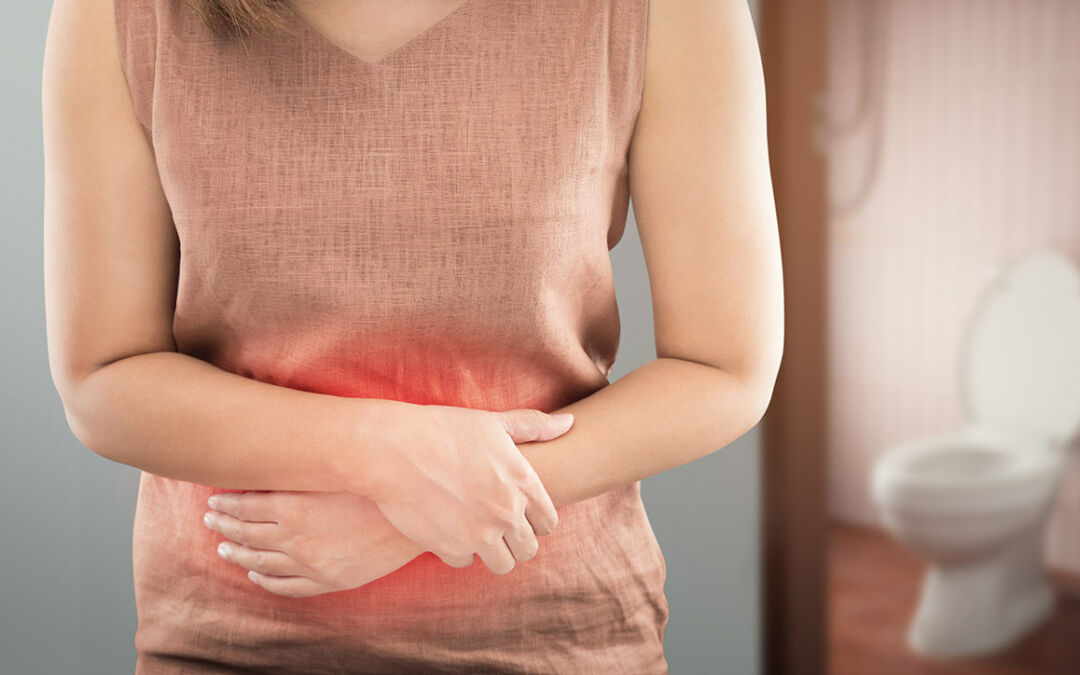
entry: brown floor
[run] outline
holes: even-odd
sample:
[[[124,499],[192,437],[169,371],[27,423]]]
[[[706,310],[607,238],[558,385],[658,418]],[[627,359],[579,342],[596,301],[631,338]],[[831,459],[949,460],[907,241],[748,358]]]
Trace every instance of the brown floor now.
[[[829,675],[1075,675],[1080,673],[1080,599],[1071,594],[1062,594],[1053,618],[1005,652],[995,657],[960,663],[931,662],[911,654],[904,641],[908,622],[916,603],[924,564],[919,557],[902,548],[886,535],[877,531],[855,526],[835,524],[830,534],[829,569]]]

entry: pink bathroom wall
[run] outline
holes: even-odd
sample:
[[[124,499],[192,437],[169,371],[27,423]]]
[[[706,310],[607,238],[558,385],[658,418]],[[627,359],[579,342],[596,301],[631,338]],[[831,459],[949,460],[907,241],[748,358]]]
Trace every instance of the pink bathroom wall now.
[[[1073,0],[832,0],[830,7],[830,93],[823,101],[831,130],[820,137],[828,155],[830,192],[829,353],[830,513],[837,519],[877,526],[880,521],[868,490],[873,461],[899,440],[956,429],[963,421],[957,377],[957,352],[964,323],[995,264],[1036,246],[1052,246],[1080,260],[1080,2]],[[1047,549],[1052,566],[1080,575],[1080,471],[1068,475],[1050,526]],[[861,87],[871,82],[868,114],[851,126]]]

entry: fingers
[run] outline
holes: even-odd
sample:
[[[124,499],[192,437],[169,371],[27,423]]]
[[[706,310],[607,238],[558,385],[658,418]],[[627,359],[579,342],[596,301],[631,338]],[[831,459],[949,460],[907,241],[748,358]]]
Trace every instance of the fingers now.
[[[466,555],[436,554],[445,564],[455,568],[463,568],[471,566],[474,561],[474,553],[470,553]]]
[[[281,539],[281,535],[278,525],[273,523],[253,522],[244,521],[224,513],[209,510],[204,516],[204,524],[210,529],[218,532],[231,540],[250,547],[264,549],[274,549]]]
[[[573,424],[573,415],[569,413],[562,413],[555,416],[536,409],[526,408],[495,413],[514,442],[521,443],[553,439],[567,432]]]
[[[477,552],[481,559],[491,572],[498,574],[505,574],[511,571],[515,564],[515,558],[503,537],[499,537],[497,541],[486,545]]]
[[[233,516],[241,520],[255,522],[276,522],[275,495],[271,492],[262,492],[250,491],[238,493],[221,493],[213,495],[208,499],[208,505],[213,509]]]
[[[537,535],[546,535],[553,532],[558,523],[558,513],[551,498],[539,478],[535,476],[534,480],[528,482],[525,488],[525,492],[529,499],[524,513]]]
[[[249,570],[268,575],[283,576],[301,575],[311,573],[310,569],[294,560],[291,556],[279,551],[254,549],[231,541],[221,542],[218,548],[218,554],[227,561]]]
[[[518,409],[499,413],[496,413],[514,442],[521,443],[536,440],[547,440],[566,432],[573,424],[573,414],[566,413],[569,417],[564,420],[535,409]],[[526,515],[536,534],[543,535],[550,534],[557,526],[558,516],[555,506],[539,478],[533,470],[532,477],[525,487],[529,502],[526,508]]]
[[[534,557],[539,550],[539,543],[530,523],[523,517],[519,525],[504,535],[504,541],[515,559],[520,562],[524,562]]]
[[[335,589],[327,588],[323,584],[302,576],[289,576],[281,577],[264,575],[252,571],[248,573],[249,579],[269,592],[288,597],[306,597],[323,593],[331,592]]]
[[[517,562],[524,562],[534,558],[539,549],[539,543],[530,521],[523,518],[517,526],[507,532],[495,542],[483,546],[476,553],[492,573],[505,574],[511,571]],[[451,567],[462,568],[470,566],[474,561],[474,554],[460,555],[437,554],[442,561]]]

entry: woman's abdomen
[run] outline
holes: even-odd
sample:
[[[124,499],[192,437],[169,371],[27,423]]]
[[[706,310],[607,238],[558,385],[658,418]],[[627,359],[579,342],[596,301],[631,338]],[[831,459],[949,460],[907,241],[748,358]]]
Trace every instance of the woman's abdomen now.
[[[541,537],[538,555],[504,575],[493,575],[478,558],[470,568],[453,568],[427,552],[394,572],[360,588],[305,598],[290,598],[271,594],[248,580],[245,569],[219,558],[215,549],[222,536],[202,525],[208,495],[221,490],[142,472],[133,535],[133,565],[138,624],[135,640],[140,674],[176,672],[229,672],[228,668],[297,673],[454,672],[473,667],[504,673],[667,673],[661,646],[669,609],[663,593],[666,565],[642,505],[639,482],[559,509],[560,521],[554,533]]]

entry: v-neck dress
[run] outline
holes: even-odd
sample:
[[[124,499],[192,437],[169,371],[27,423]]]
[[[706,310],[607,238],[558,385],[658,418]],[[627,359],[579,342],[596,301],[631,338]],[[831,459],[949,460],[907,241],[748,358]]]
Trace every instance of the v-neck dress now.
[[[289,9],[286,30],[257,33],[242,41],[215,36],[184,0],[114,0],[118,47],[136,114],[150,143],[181,247],[173,328],[177,350],[244,377],[305,391],[492,410],[559,408],[607,386],[621,331],[609,253],[624,233],[629,201],[627,158],[642,97],[647,0],[469,0],[382,58],[366,62],[337,45]],[[453,569],[428,551],[386,577],[355,589],[300,599],[274,595],[248,581],[244,569],[217,557],[218,535],[201,524],[207,496],[222,489],[141,472],[133,534],[137,673],[612,673],[667,673],[662,643],[669,611],[663,590],[667,569],[635,483],[561,508],[558,529],[541,540],[539,554],[502,576],[480,564]]]

